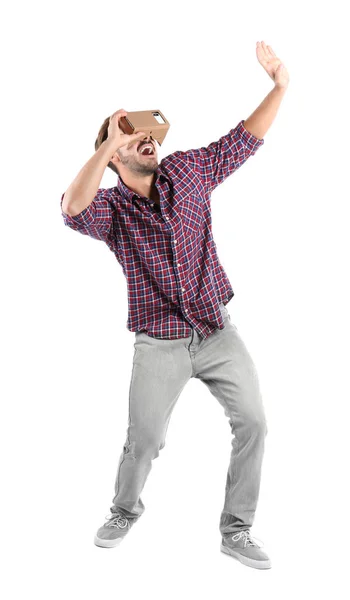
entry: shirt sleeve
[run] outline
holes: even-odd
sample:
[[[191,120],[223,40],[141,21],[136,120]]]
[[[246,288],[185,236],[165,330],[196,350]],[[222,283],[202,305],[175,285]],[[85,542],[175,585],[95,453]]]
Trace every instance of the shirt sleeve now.
[[[236,127],[231,129],[228,134],[224,135],[217,141],[212,142],[208,147],[202,147],[198,149],[192,149],[183,153],[190,162],[192,167],[200,177],[204,185],[208,191],[212,191],[237,169],[264,144],[264,140],[256,137],[245,129],[244,124],[244,120],[241,120]]]
[[[61,211],[65,225],[85,235],[87,235],[95,239],[101,240],[106,242],[108,237],[112,234],[113,224],[113,219],[112,206],[110,200],[110,189],[99,188],[93,201],[80,213],[74,216],[70,216],[63,211],[62,205],[64,194],[62,194],[61,201]]]

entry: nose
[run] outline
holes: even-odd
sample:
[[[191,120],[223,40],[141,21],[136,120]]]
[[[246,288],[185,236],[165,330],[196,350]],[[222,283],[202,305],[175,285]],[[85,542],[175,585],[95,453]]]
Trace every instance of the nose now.
[[[144,136],[146,137],[142,139],[142,142],[144,143],[151,142],[154,147],[155,148],[156,148],[156,144],[154,138],[150,135],[146,136]]]

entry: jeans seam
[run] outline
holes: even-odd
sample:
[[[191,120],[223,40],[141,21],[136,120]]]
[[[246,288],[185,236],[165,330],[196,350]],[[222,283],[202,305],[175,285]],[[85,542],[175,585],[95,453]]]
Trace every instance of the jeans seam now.
[[[129,395],[128,418],[128,422],[127,437],[126,442],[128,448],[130,445],[130,431],[131,419],[130,415],[131,397],[131,391],[135,366],[135,357],[137,350],[135,348],[134,357],[132,371],[130,384],[129,391]],[[124,444],[123,451],[123,457],[121,461],[118,469],[117,484],[116,489],[115,496],[118,494],[119,490],[119,481],[120,477],[121,467],[125,459],[126,452],[125,451],[125,446]]]
[[[232,487],[237,480],[236,466],[236,462],[234,459],[233,464],[233,476],[231,484]],[[236,442],[236,446],[235,459],[238,454],[240,446],[239,443],[239,439],[236,432],[234,427],[234,436],[237,443]],[[224,397],[219,393],[217,393],[217,397],[220,397],[224,402],[229,412],[229,408],[227,403]],[[212,384],[212,386],[217,392],[218,388],[216,383],[215,380],[210,380]],[[235,424],[230,416],[230,420],[231,420],[233,425]],[[231,451],[230,453],[230,463],[231,461]],[[231,447],[232,445],[232,438],[231,440]],[[232,431],[231,429],[231,433],[232,435]],[[225,491],[225,495],[226,497],[226,493]]]

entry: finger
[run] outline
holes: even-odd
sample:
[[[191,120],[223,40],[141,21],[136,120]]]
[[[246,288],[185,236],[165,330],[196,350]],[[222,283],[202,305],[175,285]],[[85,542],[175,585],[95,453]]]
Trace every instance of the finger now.
[[[263,42],[259,42],[259,40],[256,45],[256,48],[257,54],[260,60],[267,60],[268,57],[267,56],[266,50],[263,45]]]
[[[116,113],[116,119],[119,130],[123,133],[125,133],[123,129],[122,128],[121,123],[121,119],[125,117],[127,113],[125,112],[123,113]]]
[[[268,56],[269,58],[269,53],[266,45],[264,41],[262,41],[261,44],[261,46],[267,58]]]
[[[264,49],[266,53],[266,56],[270,59],[276,58],[273,52],[273,50],[271,53],[272,48],[268,45],[263,42],[264,46]]]
[[[123,109],[120,109],[114,113],[110,116],[110,121],[113,117],[117,117],[118,119],[122,116],[126,116],[128,112]]]
[[[137,132],[139,133],[132,134],[130,135],[130,139],[133,140],[139,139],[140,138],[145,137],[148,135],[144,132]]]
[[[147,134],[143,132],[139,132],[135,134],[131,134],[127,136],[127,148],[129,149],[133,147],[135,143],[139,142],[141,140],[146,137]]]

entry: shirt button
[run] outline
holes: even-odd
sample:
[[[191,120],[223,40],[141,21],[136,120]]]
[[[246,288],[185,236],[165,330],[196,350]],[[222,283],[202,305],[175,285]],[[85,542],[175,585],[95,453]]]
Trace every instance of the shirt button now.
[[[185,288],[182,288],[182,291],[185,291]]]
[[[174,243],[177,244],[177,240],[175,240]]]
[[[185,312],[188,312],[188,309],[185,309]]]
[[[177,263],[178,268],[179,267],[181,263]]]
[[[166,220],[169,220],[169,217],[166,216],[166,218],[165,216]]]

